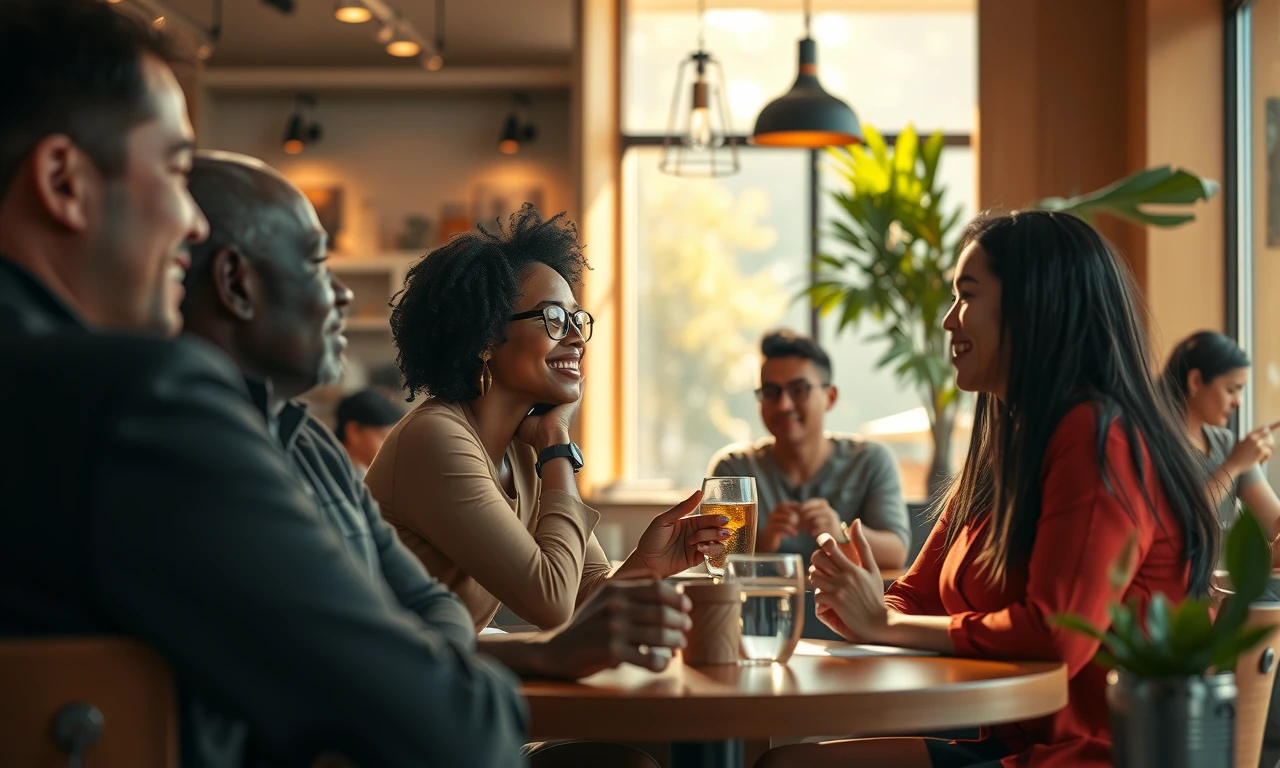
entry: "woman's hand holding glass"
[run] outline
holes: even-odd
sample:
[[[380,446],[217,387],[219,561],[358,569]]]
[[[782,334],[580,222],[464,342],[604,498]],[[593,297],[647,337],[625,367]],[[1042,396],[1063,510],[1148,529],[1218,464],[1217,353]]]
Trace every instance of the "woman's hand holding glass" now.
[[[646,576],[664,578],[688,569],[703,562],[705,556],[718,556],[724,553],[724,541],[732,534],[725,526],[729,518],[719,515],[690,515],[697,510],[702,497],[701,491],[697,491],[681,503],[654,518],[641,537],[635,550],[615,575],[630,578]]]
[[[809,578],[815,589],[816,616],[833,630],[854,642],[880,642],[888,631],[888,610],[884,602],[883,581],[859,520],[850,527],[850,535],[855,545],[856,562],[846,555],[828,533],[818,537],[819,548],[812,554]]]

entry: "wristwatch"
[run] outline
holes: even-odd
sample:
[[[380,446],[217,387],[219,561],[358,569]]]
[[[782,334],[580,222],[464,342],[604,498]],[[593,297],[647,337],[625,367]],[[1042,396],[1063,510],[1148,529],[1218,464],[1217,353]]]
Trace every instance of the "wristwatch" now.
[[[541,478],[543,466],[548,462],[554,459],[563,457],[568,459],[576,475],[584,464],[583,456],[578,446],[574,443],[570,443],[551,446],[539,452],[536,467],[537,476]]]

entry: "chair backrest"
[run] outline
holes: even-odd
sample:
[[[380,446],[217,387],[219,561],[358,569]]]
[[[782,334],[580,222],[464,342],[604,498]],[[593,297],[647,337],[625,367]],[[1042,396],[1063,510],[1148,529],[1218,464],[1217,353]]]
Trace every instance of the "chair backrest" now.
[[[176,693],[168,668],[158,656],[138,642],[122,638],[76,637],[0,640],[0,750],[0,766],[27,766],[39,768],[68,765],[68,749],[59,743],[59,731],[64,741],[75,732],[98,731],[97,737],[84,753],[83,763],[98,768],[178,768],[178,738]]]
[[[921,502],[907,503],[908,514],[911,526],[911,541],[905,566],[909,568],[922,549],[932,529],[935,522],[930,513],[930,504]]]
[[[1275,680],[1277,658],[1280,653],[1280,631],[1273,631],[1262,643],[1239,657],[1235,671],[1237,691],[1234,762],[1235,768],[1257,768],[1263,745],[1263,738]],[[1246,627],[1280,626],[1280,602],[1257,602],[1250,606]]]

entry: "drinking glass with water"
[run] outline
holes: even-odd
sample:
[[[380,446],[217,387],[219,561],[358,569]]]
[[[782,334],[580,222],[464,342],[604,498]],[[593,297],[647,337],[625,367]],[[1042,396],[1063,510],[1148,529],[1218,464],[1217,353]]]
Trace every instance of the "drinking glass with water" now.
[[[705,557],[708,572],[714,576],[725,576],[725,558],[730,554],[753,554],[756,540],[757,516],[757,501],[755,479],[751,477],[717,477],[704,479],[699,515],[725,515],[729,521],[724,527],[731,531],[731,536],[724,542],[725,554]]]
[[[804,608],[804,571],[802,558],[796,554],[734,555],[727,556],[725,579],[741,589],[742,656],[745,664],[785,663],[795,650],[803,630]]]

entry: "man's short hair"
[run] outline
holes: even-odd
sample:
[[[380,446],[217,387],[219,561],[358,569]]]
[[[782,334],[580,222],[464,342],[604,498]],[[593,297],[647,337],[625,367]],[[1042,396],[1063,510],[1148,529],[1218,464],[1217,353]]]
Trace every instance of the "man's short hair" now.
[[[385,396],[373,390],[365,389],[354,393],[342,399],[337,408],[336,416],[337,424],[337,434],[340,440],[345,441],[348,424],[353,423],[363,426],[382,427],[395,425],[404,413]]]
[[[832,381],[833,368],[828,354],[810,337],[785,329],[781,329],[765,334],[761,342],[761,352],[766,360],[787,357],[796,357],[811,361],[824,377],[824,384]]]
[[[89,155],[104,176],[113,177],[122,173],[127,161],[127,134],[136,125],[155,115],[142,67],[142,57],[148,53],[169,64],[175,61],[175,51],[167,37],[140,19],[116,10],[100,0],[0,0],[0,106],[0,200],[12,182],[16,171],[38,142],[50,135],[65,134]]]

